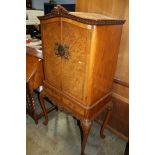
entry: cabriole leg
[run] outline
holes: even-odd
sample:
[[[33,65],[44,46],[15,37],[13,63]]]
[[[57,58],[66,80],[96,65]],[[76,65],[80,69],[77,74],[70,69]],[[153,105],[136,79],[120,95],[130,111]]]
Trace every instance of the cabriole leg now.
[[[80,121],[81,127],[82,129],[82,133],[81,131],[82,136],[81,136],[82,138],[81,141],[82,139],[81,144],[81,155],[84,155],[85,146],[87,141],[90,130],[92,125],[92,121],[88,120],[83,120],[85,121]]]

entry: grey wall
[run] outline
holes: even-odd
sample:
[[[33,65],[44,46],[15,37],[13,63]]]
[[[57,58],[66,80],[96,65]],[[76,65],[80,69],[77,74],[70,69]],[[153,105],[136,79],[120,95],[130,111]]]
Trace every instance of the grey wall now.
[[[44,3],[50,1],[48,0],[32,0],[32,8],[44,10]],[[77,0],[54,0],[59,4],[75,4],[75,1]]]
[[[59,4],[75,4],[75,0],[54,0]]]

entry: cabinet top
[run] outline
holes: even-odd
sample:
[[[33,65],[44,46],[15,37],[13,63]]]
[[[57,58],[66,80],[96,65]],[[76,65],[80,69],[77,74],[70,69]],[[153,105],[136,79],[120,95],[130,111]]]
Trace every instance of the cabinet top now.
[[[41,20],[47,20],[51,18],[58,17],[62,17],[74,20],[85,24],[94,25],[121,25],[125,23],[125,20],[122,20],[116,19],[106,16],[99,14],[94,13],[78,12],[68,12],[65,8],[60,5],[57,5],[53,10],[52,9],[50,13],[45,15],[46,16],[39,16],[38,18]]]

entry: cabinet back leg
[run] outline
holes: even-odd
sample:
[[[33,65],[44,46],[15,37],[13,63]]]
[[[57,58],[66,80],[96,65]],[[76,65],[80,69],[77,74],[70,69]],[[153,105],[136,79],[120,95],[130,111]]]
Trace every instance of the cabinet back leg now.
[[[45,98],[44,93],[43,91],[42,91],[39,96],[40,104],[43,111],[45,117],[45,121],[42,123],[45,125],[49,124],[48,123],[48,115],[45,105],[44,96]]]
[[[110,107],[109,106],[106,110],[106,114],[104,119],[103,122],[102,126],[101,127],[100,134],[101,138],[105,138],[104,131],[104,130],[106,127],[110,116],[112,111],[112,108]]]

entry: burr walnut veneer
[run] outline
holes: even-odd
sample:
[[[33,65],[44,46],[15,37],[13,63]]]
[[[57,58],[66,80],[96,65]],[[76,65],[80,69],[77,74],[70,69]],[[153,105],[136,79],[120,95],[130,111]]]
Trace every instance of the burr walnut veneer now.
[[[48,14],[39,18],[41,22],[41,29],[43,46],[44,68],[45,77],[44,84],[44,89],[40,95],[40,99],[45,115],[45,124],[48,124],[48,117],[43,98],[47,97],[61,109],[70,113],[79,120],[80,120],[83,133],[81,155],[83,155],[85,146],[92,122],[108,104],[107,104],[111,99],[111,89],[118,55],[122,26],[124,22],[123,20],[117,20],[105,16],[92,13],[79,13],[81,12],[70,13],[60,6],[57,6]],[[101,136],[103,131],[103,130],[109,116],[109,113],[101,128]]]

